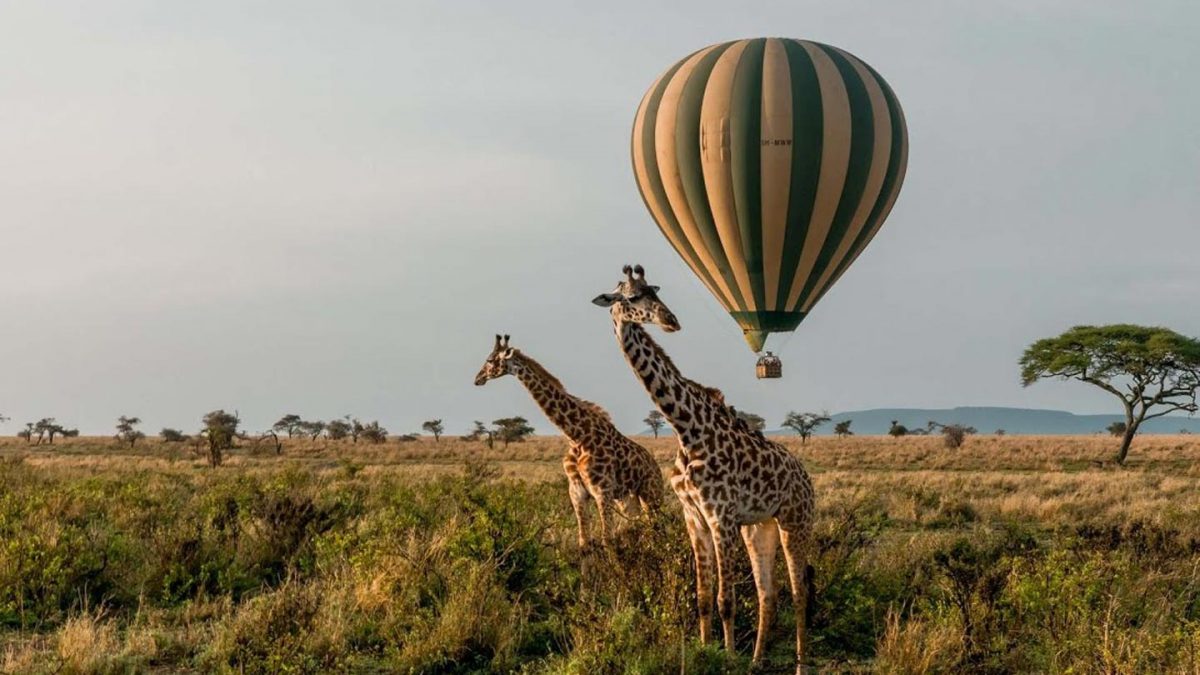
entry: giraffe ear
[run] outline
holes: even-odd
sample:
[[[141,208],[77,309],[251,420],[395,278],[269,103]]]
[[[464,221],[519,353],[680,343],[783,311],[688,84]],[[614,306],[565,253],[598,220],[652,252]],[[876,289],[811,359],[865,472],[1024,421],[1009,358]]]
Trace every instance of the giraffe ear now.
[[[608,307],[614,304],[620,299],[620,295],[609,293],[607,294],[601,294],[592,300],[593,304],[603,307]]]

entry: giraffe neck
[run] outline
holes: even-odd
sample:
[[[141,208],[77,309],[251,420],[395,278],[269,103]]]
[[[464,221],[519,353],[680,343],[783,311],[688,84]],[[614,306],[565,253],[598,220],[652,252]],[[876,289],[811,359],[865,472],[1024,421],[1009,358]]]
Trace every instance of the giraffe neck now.
[[[681,440],[688,445],[694,442],[706,420],[711,420],[717,406],[710,391],[683,376],[662,348],[654,341],[640,324],[615,320],[615,327],[618,340],[627,360],[643,384],[655,404],[675,430]]]
[[[583,401],[569,394],[561,383],[533,359],[519,353],[514,356],[512,364],[512,372],[522,383],[550,421],[569,438],[577,440],[591,434],[594,426],[586,422],[599,413],[597,406]]]

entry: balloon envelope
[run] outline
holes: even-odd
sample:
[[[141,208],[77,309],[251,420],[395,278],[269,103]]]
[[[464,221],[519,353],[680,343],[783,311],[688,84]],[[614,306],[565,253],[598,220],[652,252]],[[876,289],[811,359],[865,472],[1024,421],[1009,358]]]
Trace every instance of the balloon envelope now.
[[[892,88],[869,66],[843,50],[813,42],[780,38],[758,38],[711,45],[675,63],[662,74],[643,97],[633,124],[632,155],[635,177],[646,206],[668,241],[742,328],[752,349],[759,352],[768,333],[794,330],[876,234],[894,204],[905,175],[908,147],[904,116]]]

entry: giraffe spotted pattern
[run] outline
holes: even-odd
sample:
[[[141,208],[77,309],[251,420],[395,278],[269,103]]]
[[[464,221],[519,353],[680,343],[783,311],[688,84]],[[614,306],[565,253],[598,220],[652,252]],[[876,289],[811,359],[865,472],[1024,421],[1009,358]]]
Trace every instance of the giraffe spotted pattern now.
[[[617,340],[636,376],[677,433],[679,444],[670,485],[681,503],[695,559],[701,639],[706,642],[710,631],[714,571],[726,650],[734,651],[733,617],[734,609],[732,562],[739,535],[748,551],[757,590],[759,610],[754,662],[761,662],[768,630],[775,613],[776,588],[774,578],[777,547],[782,544],[795,606],[797,673],[803,669],[806,634],[804,621],[808,596],[807,561],[814,509],[813,485],[800,460],[744,423],[716,390],[685,378],[663,349],[649,335],[641,324],[652,323],[671,333],[680,329],[677,319],[657,296],[657,287],[646,284],[641,268],[625,267],[625,278],[613,293],[599,295],[593,302],[610,308]]]
[[[579,545],[587,546],[588,515],[587,502],[590,498],[597,506],[602,540],[607,540],[614,509],[629,517],[639,510],[656,510],[661,506],[663,494],[662,473],[648,450],[626,437],[616,428],[607,412],[597,405],[569,394],[563,384],[540,364],[517,349],[508,346],[508,335],[503,340],[497,335],[495,346],[475,379],[477,386],[508,374],[516,376],[549,419],[569,439],[568,450],[563,459],[563,467],[569,481],[569,493],[577,520]]]

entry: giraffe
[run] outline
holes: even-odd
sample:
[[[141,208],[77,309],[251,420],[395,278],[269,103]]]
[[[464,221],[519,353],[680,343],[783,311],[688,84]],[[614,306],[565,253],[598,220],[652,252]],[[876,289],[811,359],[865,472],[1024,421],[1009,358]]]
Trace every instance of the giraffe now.
[[[652,322],[668,333],[680,330],[679,321],[657,296],[658,287],[647,284],[642,266],[623,268],[625,277],[613,292],[599,295],[593,303],[610,309],[617,340],[629,364],[677,434],[680,443],[670,483],[681,503],[695,560],[701,641],[707,641],[711,625],[713,567],[716,571],[718,609],[723,627],[725,649],[734,652],[734,608],[732,562],[739,532],[749,554],[758,597],[758,626],[752,661],[761,663],[769,627],[774,617],[776,597],[774,575],[777,546],[782,544],[795,606],[797,672],[802,672],[806,639],[805,620],[808,596],[806,559],[812,531],[814,492],[810,478],[799,459],[745,424],[725,402],[719,391],[685,378],[670,358],[642,326]]]
[[[571,395],[560,381],[535,360],[509,345],[509,335],[497,335],[493,348],[475,379],[475,385],[482,386],[490,380],[512,374],[523,384],[546,415],[568,438],[568,449],[562,461],[569,484],[569,493],[577,521],[579,546],[588,546],[586,503],[589,497],[596,503],[602,540],[607,542],[614,503],[623,516],[638,509],[644,513],[661,507],[663,492],[661,471],[649,451],[625,436],[615,427],[607,412],[599,406]]]

